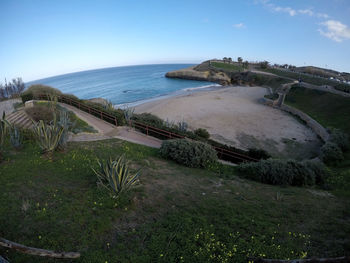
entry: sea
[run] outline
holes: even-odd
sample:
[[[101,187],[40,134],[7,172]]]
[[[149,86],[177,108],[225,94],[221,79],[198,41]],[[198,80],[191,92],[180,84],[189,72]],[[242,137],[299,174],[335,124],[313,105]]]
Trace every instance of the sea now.
[[[35,84],[44,84],[58,89],[64,93],[73,94],[82,99],[100,98],[104,98],[110,101],[117,106],[135,106],[142,103],[166,97],[180,95],[187,93],[191,93],[206,89],[210,90],[221,85],[209,82],[188,80],[165,78],[166,72],[194,66],[190,64],[157,64],[155,65],[148,65],[128,66],[107,68],[78,72],[55,76],[26,83],[26,87]]]

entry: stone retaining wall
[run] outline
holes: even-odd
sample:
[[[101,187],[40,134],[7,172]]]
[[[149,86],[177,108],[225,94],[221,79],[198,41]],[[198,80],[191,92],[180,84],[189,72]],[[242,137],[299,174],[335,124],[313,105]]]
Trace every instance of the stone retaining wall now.
[[[297,116],[301,119],[306,122],[307,126],[311,128],[325,143],[329,138],[329,134],[325,128],[315,120],[308,115],[301,111],[285,104],[280,107],[277,107],[280,109],[287,112]]]

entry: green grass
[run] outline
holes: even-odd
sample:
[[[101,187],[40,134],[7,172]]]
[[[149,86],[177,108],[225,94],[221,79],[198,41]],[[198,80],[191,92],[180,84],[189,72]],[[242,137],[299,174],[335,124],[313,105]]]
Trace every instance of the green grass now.
[[[316,120],[325,127],[331,127],[338,128],[350,134],[350,98],[344,97],[337,95],[325,92],[299,87],[295,84],[290,90],[286,97],[285,103],[298,109],[304,112]]]
[[[27,142],[21,151],[13,151],[7,143],[5,150],[5,159],[0,165],[0,236],[29,246],[63,251],[79,251],[83,254],[76,262],[221,262],[226,258],[231,262],[247,262],[247,256],[261,256],[269,258],[300,258],[307,252],[307,256],[340,256],[350,252],[350,202],[344,195],[331,197],[316,189],[290,187],[286,188],[260,184],[238,178],[234,167],[219,165],[212,166],[208,170],[187,168],[159,158],[158,150],[114,139],[97,142],[69,143],[65,152],[56,152],[51,160],[44,158],[37,146]],[[133,171],[142,168],[141,184],[128,195],[119,200],[112,199],[106,191],[97,187],[96,178],[90,167],[97,167],[96,158],[116,157],[124,153],[130,160]],[[11,262],[53,262],[57,261],[23,254],[1,248],[0,254],[9,258]]]
[[[268,69],[261,69],[261,71],[269,72],[278,75],[278,76],[290,78],[295,80],[299,80],[299,76],[303,82],[306,82],[311,84],[320,86],[321,85],[328,85],[337,87],[341,90],[345,88],[342,86],[346,84],[340,84],[334,81],[323,78],[309,76],[304,74],[300,74],[296,72],[292,72],[278,69],[270,68]]]
[[[241,66],[235,64],[231,64],[218,62],[212,62],[211,64],[212,66],[217,68],[219,69],[223,69],[231,71],[235,71],[239,72],[244,70],[245,69]]]

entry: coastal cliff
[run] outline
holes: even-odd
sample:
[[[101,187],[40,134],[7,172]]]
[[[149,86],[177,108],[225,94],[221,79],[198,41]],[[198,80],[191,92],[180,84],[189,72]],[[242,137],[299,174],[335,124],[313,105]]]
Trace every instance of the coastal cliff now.
[[[195,66],[184,69],[177,70],[166,73],[165,77],[172,78],[177,78],[181,79],[194,80],[205,81],[214,82],[223,85],[230,85],[231,83],[231,79],[226,73],[222,72],[216,72],[212,70],[209,68],[198,68],[198,66]]]

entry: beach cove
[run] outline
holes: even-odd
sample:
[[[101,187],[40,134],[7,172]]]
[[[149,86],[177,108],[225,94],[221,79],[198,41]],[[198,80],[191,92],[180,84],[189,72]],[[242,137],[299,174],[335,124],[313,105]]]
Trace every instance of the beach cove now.
[[[294,152],[300,156],[301,152],[306,155],[311,154],[310,149],[316,149],[320,142],[316,135],[307,127],[292,116],[277,109],[262,104],[258,101],[268,92],[265,88],[259,87],[235,86],[230,86],[207,90],[203,90],[152,101],[144,103],[135,107],[135,113],[141,113],[145,112],[154,114],[164,120],[177,123],[183,121],[187,122],[191,130],[199,128],[206,128],[211,135],[211,138],[222,143],[244,149],[260,147],[274,154],[281,154],[290,155]]]

